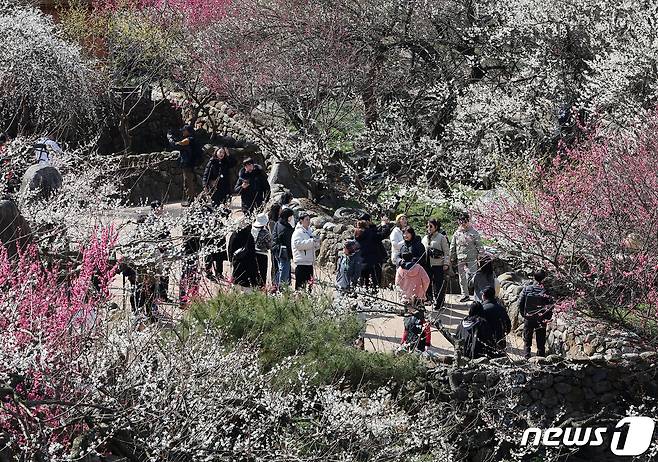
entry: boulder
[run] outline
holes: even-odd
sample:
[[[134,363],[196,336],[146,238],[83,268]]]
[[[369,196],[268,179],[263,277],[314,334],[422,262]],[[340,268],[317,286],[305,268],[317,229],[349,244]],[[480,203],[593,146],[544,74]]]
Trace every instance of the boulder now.
[[[15,203],[10,200],[0,200],[0,241],[6,246],[9,256],[12,257],[16,254],[17,250],[26,247],[31,241],[31,230],[28,223],[21,214]]]
[[[41,199],[47,199],[56,191],[62,187],[63,181],[61,174],[56,168],[49,165],[38,164],[30,166],[22,177],[20,192],[21,196],[29,191],[37,191],[37,197]]]

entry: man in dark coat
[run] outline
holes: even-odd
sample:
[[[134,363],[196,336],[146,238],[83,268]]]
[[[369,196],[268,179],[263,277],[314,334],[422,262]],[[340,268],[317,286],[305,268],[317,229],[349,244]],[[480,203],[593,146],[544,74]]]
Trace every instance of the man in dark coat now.
[[[237,163],[236,159],[228,153],[228,149],[224,147],[217,148],[208,162],[204,171],[203,180],[203,186],[206,193],[210,194],[213,204],[217,206],[226,202],[230,197],[231,191],[230,182],[230,169],[234,167]]]
[[[511,330],[511,321],[507,312],[495,297],[495,288],[490,286],[484,289],[483,294],[484,303],[483,301],[484,318],[486,319],[492,330],[496,344],[496,348],[502,353],[506,347],[506,342],[505,337]]]
[[[249,214],[255,209],[261,206],[269,197],[270,189],[266,173],[262,166],[255,164],[252,158],[248,158],[243,161],[243,166],[240,170],[238,180],[235,186],[235,192],[240,192],[242,210],[245,214]]]
[[[241,229],[230,236],[228,243],[228,256],[232,266],[233,283],[237,284],[244,287],[253,287],[258,285],[256,253],[255,248],[255,242],[251,230],[251,224],[246,224]]]
[[[182,137],[181,141],[175,141],[170,137],[170,143],[180,150],[179,164],[183,172],[183,188],[187,201],[181,205],[188,206],[199,192],[199,187],[195,169],[196,165],[200,163],[203,155],[200,147],[195,137],[194,128],[190,125],[186,125],[181,129]]]
[[[495,356],[494,337],[492,328],[484,317],[483,305],[479,302],[475,301],[470,304],[468,316],[463,319],[458,326],[456,331],[455,338],[463,342],[462,346],[464,356],[473,359],[486,356]]]
[[[545,356],[546,328],[547,321],[551,319],[553,300],[547,293],[543,283],[547,275],[544,270],[540,269],[534,272],[534,282],[524,288],[519,298],[519,312],[525,320],[523,333],[525,356],[528,359],[531,355],[531,349],[533,333],[536,335],[537,351],[538,356]]]

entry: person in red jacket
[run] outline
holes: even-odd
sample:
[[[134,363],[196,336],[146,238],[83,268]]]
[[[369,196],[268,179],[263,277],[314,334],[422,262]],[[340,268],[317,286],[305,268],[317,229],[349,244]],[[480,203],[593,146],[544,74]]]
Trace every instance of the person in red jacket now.
[[[404,325],[404,329],[402,337],[402,344],[409,352],[418,351],[423,352],[431,346],[431,327],[429,321],[426,320],[424,310],[415,308],[411,304],[409,311],[409,315],[405,317]]]

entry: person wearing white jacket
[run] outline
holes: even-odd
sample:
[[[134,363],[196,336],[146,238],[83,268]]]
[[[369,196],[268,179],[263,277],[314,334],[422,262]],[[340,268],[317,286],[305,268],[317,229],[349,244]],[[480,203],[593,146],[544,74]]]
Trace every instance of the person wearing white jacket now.
[[[402,229],[404,229],[408,224],[406,215],[401,214],[396,216],[396,224],[392,231],[390,235],[391,249],[391,260],[393,264],[397,266],[399,258],[400,250],[404,241]]]
[[[294,230],[291,241],[293,257],[293,261],[296,265],[295,270],[295,290],[305,287],[313,276],[313,266],[315,262],[315,253],[320,247],[320,238],[314,235],[310,227],[310,216],[307,214],[303,214],[299,217],[299,221]]]

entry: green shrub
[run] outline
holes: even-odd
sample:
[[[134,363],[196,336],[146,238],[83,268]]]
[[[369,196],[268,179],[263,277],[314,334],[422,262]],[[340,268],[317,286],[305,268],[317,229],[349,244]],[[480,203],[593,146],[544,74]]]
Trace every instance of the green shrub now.
[[[353,385],[379,386],[392,380],[401,383],[415,376],[420,363],[416,357],[407,355],[398,357],[389,354],[365,352],[351,347],[363,326],[354,314],[336,315],[331,310],[331,301],[326,298],[319,298],[299,293],[287,292],[275,297],[260,293],[244,294],[236,291],[219,294],[214,300],[197,304],[192,307],[184,325],[186,329],[198,327],[219,329],[227,342],[234,343],[242,341],[252,343],[259,348],[262,365],[267,371],[273,369],[286,358],[297,355],[293,368],[282,368],[274,380],[282,386],[295,377],[302,367],[311,376],[314,384],[330,383],[343,379]]]

